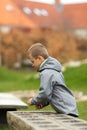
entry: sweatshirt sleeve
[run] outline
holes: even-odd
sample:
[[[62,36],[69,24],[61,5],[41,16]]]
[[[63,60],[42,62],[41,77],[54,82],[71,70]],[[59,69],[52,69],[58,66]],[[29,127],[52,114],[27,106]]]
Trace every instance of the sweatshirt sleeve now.
[[[46,74],[47,73],[42,73],[40,76],[40,88],[38,93],[37,96],[32,99],[31,105],[43,104],[41,105],[45,106],[48,105],[52,96],[52,90],[51,79],[52,75],[51,77],[48,73]]]

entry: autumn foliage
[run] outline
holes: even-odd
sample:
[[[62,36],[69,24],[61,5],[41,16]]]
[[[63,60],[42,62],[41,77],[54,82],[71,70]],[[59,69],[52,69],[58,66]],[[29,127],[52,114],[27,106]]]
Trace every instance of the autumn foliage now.
[[[4,66],[11,67],[13,67],[15,63],[19,63],[22,64],[23,62],[27,57],[26,55],[27,53],[28,48],[33,44],[37,42],[40,42],[46,46],[50,55],[56,58],[61,62],[63,63],[68,61],[72,59],[77,60],[83,58],[87,58],[87,40],[83,39],[80,39],[73,34],[69,33],[62,32],[58,32],[53,30],[38,29],[34,29],[28,32],[24,32],[19,30],[14,29],[16,30],[13,30],[7,34],[4,34],[0,33],[0,64]]]

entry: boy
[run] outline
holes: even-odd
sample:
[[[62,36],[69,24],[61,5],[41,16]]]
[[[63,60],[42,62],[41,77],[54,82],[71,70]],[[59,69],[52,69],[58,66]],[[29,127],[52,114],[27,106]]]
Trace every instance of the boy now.
[[[77,111],[75,98],[71,92],[67,87],[64,81],[64,78],[61,71],[61,64],[55,59],[49,56],[49,55],[45,46],[40,43],[36,43],[29,48],[28,52],[28,56],[31,61],[33,65],[40,73],[40,88],[38,93],[36,97],[28,99],[28,104],[31,105],[35,105],[36,107],[36,108],[40,109],[50,104],[54,109],[57,113],[63,114],[67,114],[76,117],[78,117],[78,113]]]

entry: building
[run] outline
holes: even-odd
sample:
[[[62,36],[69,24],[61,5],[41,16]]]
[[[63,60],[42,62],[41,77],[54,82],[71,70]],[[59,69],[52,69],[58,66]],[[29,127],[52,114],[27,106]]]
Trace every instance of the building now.
[[[44,29],[42,28],[49,29],[54,29],[58,31],[62,31],[61,30],[65,31],[69,31],[74,32],[74,33],[82,36],[83,37],[87,37],[87,3],[71,4],[61,4],[61,1],[59,0],[55,0],[55,2],[53,5],[51,4],[42,3],[29,1],[27,0],[2,0],[4,1],[0,1],[0,30],[5,31],[3,32],[7,32],[12,28],[18,28],[25,29],[29,30],[33,28],[39,28],[37,27]]]

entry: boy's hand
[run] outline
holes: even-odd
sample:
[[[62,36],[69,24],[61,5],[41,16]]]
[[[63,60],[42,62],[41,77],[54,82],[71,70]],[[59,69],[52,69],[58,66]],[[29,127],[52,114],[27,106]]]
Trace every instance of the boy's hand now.
[[[29,98],[27,102],[30,106],[31,104],[32,98]]]
[[[37,108],[35,109],[39,109],[43,108],[43,105],[42,104],[38,104],[34,106]],[[31,105],[32,99],[33,98],[29,98],[27,102],[30,106]]]
[[[36,109],[40,109],[43,108],[42,104],[37,104],[39,105],[35,105]]]

